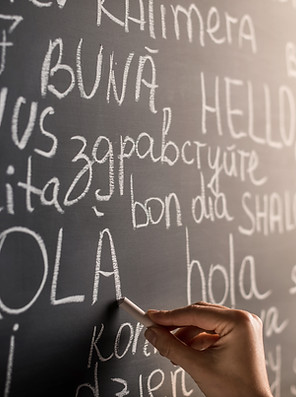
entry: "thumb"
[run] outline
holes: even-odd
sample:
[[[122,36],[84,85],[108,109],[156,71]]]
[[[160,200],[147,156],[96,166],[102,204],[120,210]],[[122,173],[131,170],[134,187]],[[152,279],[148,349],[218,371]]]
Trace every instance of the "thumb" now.
[[[216,334],[201,333],[193,338],[191,340],[189,344],[191,348],[193,348],[199,351],[203,351],[213,346],[220,338],[220,336]]]
[[[145,335],[146,339],[159,351],[161,355],[167,358],[175,364],[181,366],[186,372],[192,373],[193,367],[196,362],[198,352],[185,344],[177,338],[166,329],[161,327],[151,327],[146,330]]]

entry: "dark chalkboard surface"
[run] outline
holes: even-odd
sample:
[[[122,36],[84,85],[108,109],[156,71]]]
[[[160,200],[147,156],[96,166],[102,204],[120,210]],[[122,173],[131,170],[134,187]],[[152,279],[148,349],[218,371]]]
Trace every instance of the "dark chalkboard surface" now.
[[[2,0],[0,8],[0,378],[0,395],[5,397],[24,396],[94,396],[185,397],[202,395],[189,377],[157,354],[145,341],[142,326],[116,307],[115,300],[125,294],[144,309],[182,306],[201,299],[255,312],[263,319],[268,373],[274,396],[296,396],[295,302],[296,294],[296,2],[291,0],[206,1],[32,0]]]

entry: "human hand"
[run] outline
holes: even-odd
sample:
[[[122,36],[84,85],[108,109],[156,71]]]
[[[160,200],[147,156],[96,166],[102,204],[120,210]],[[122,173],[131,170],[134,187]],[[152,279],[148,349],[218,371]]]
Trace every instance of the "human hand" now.
[[[164,327],[151,327],[146,330],[145,335],[148,340],[162,355],[181,367],[188,372],[207,397],[272,397],[268,381],[265,363],[261,320],[256,316],[245,311],[231,309],[221,306],[202,302],[189,306],[169,311],[160,311],[150,310],[146,313],[154,323]],[[174,334],[168,331],[178,329]]]

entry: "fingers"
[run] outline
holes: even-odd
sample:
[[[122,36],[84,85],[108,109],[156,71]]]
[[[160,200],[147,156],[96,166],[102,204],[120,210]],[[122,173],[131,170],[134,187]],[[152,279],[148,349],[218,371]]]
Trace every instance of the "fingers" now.
[[[152,321],[160,325],[172,327],[184,327],[193,326],[208,331],[213,331],[217,333],[225,333],[229,332],[229,327],[233,326],[232,315],[231,316],[232,310],[221,306],[201,303],[169,311],[159,311],[151,310],[147,312]]]
[[[227,309],[228,311],[229,307],[221,305],[211,303],[202,301],[200,301],[195,303],[192,305],[200,306],[215,307],[221,309]]]
[[[150,327],[145,331],[145,336],[150,343],[159,351],[161,355],[167,358],[175,364],[179,365],[184,368],[188,373],[192,372],[192,363],[196,362],[195,350],[185,344],[164,328],[158,327]]]
[[[179,329],[178,328],[178,332],[174,332],[174,336],[190,347],[195,349],[199,351],[205,350],[208,348],[213,346],[220,338],[220,336],[214,333],[205,332],[199,328],[195,327],[184,327]]]
[[[199,351],[203,351],[212,347],[216,344],[217,341],[219,341],[220,337],[218,334],[214,334],[202,333],[200,334],[195,336],[190,342],[190,347],[194,349]]]
[[[165,328],[161,327],[151,327],[146,330],[145,335],[147,339],[159,352],[163,356],[170,360],[174,364],[180,366],[199,384],[198,379],[212,360],[211,359],[210,349],[208,350],[209,354],[205,354],[205,350],[214,345],[219,338],[219,335],[207,334],[203,333],[198,335],[191,340],[191,347],[185,344]]]
[[[180,328],[175,332],[174,333],[175,336],[184,343],[188,345],[190,345],[191,340],[195,337],[202,332],[204,332],[205,331],[197,327],[190,326],[188,327],[184,327]]]

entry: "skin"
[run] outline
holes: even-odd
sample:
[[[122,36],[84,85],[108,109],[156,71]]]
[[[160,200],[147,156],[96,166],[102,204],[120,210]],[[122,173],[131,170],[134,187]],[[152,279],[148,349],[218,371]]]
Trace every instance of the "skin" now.
[[[148,310],[147,314],[155,324],[161,326],[151,327],[145,331],[145,336],[148,340],[162,355],[183,368],[194,380],[206,397],[272,397],[267,376],[262,333],[262,322],[257,316],[245,311],[232,309],[222,306],[202,302],[185,307],[169,311]]]

